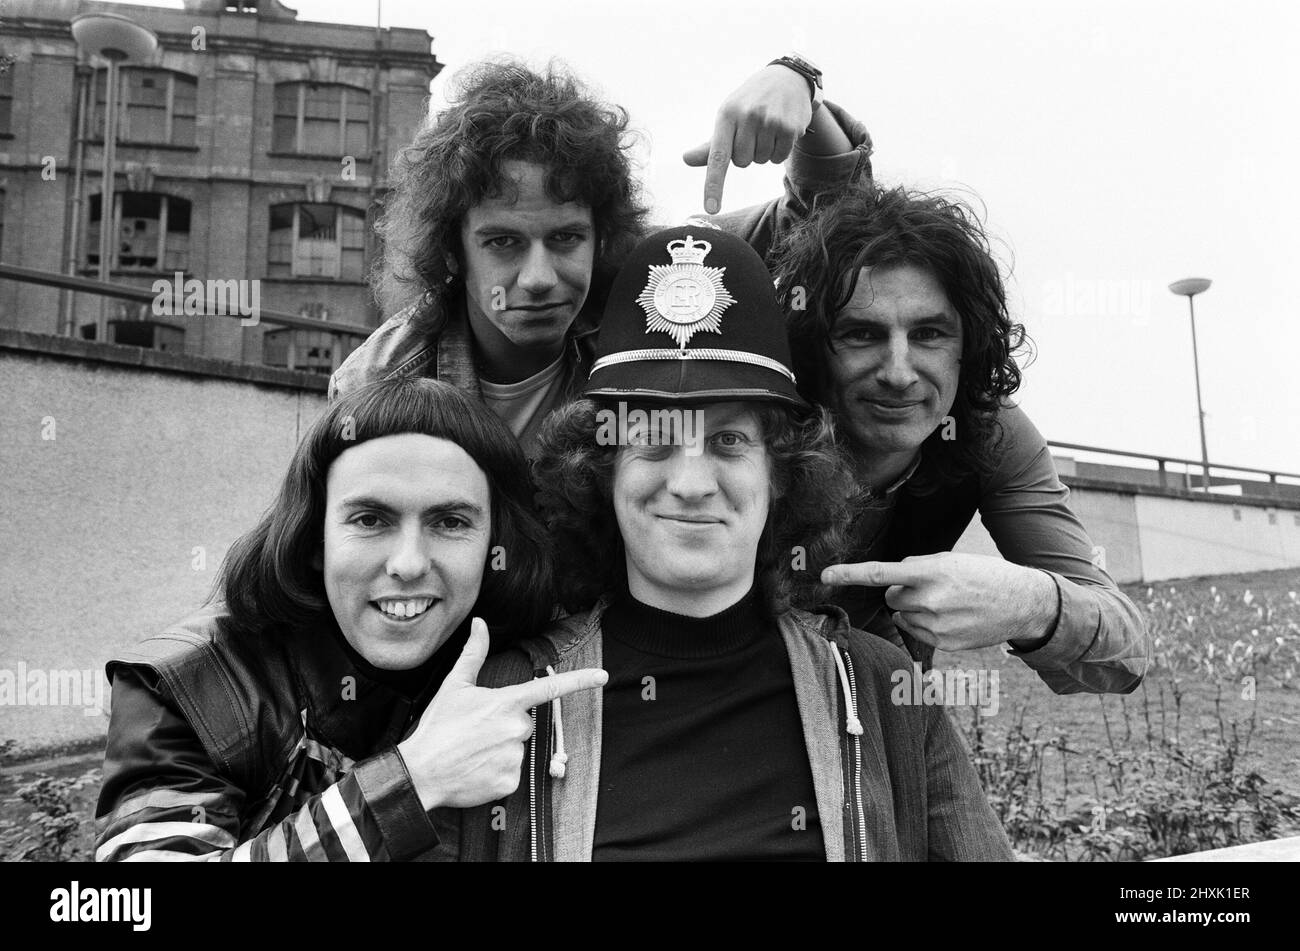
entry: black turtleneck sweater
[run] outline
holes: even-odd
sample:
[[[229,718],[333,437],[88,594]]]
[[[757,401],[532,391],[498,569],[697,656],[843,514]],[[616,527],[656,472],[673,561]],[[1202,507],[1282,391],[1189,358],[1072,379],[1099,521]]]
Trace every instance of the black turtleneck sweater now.
[[[603,665],[611,677],[604,691],[600,781],[593,860],[825,860],[812,777],[787,652],[776,624],[763,608],[755,589],[737,604],[711,617],[698,619],[659,610],[635,600],[624,589],[602,617]]]

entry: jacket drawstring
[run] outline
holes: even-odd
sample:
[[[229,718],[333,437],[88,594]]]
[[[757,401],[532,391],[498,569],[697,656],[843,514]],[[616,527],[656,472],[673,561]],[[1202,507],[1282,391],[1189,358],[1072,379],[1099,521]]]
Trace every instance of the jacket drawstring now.
[[[853,698],[847,673],[839,645],[832,642],[833,651],[838,672],[839,681],[844,695],[846,714],[846,720],[845,727],[848,734],[856,736],[862,735],[864,731],[857,713],[856,705]]]
[[[554,744],[549,766],[550,775],[557,780],[565,777],[568,756],[565,750],[562,717],[561,699],[558,697],[551,701],[553,711],[554,731]],[[546,669],[548,674],[553,677],[556,673],[553,666],[549,665]]]

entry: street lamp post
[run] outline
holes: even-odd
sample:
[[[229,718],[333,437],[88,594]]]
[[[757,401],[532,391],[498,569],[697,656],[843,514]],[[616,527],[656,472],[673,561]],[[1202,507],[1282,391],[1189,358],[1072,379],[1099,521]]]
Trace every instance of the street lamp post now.
[[[1195,325],[1194,306],[1193,300],[1196,295],[1205,291],[1211,286],[1211,280],[1203,278],[1188,278],[1169,284],[1169,290],[1175,294],[1188,297],[1191,325],[1198,412],[1198,417],[1204,478],[1203,488],[1208,494],[1210,487],[1210,476],[1205,428],[1205,415],[1202,404]]]
[[[157,45],[157,37],[153,32],[121,14],[82,14],[71,21],[71,29],[79,48],[92,55],[98,55],[107,61],[104,142],[102,152],[102,176],[99,248],[99,281],[110,280],[111,260],[117,238],[115,223],[115,158],[118,110],[118,88],[120,80],[120,66],[129,61],[142,61],[152,55]],[[106,299],[101,297],[96,339],[102,341],[106,338],[107,324]]]

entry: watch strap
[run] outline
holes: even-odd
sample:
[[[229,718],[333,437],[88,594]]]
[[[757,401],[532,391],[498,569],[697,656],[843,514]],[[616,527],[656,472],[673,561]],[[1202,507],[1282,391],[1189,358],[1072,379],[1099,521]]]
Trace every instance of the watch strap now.
[[[789,53],[771,61],[767,65],[780,65],[799,73],[808,83],[811,104],[814,115],[822,104],[824,98],[823,73],[817,66],[805,58],[796,53]]]

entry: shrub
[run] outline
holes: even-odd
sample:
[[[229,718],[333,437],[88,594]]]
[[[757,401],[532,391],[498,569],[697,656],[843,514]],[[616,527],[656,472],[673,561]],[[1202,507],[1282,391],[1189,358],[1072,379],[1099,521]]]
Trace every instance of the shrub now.
[[[77,837],[88,818],[76,802],[76,792],[88,786],[99,786],[100,769],[90,769],[75,779],[58,779],[43,775],[15,789],[16,796],[5,801],[6,805],[25,803],[32,808],[23,825],[7,819],[0,822],[0,855],[11,861],[48,861],[55,862],[90,858],[81,854]]]
[[[1164,730],[1165,716],[1152,717],[1149,696],[1143,691],[1142,721],[1145,725],[1145,748],[1119,749],[1102,696],[1098,696],[1110,744],[1108,749],[1082,751],[1069,747],[1060,733],[1044,740],[1040,727],[1029,733],[1024,724],[1026,707],[1021,704],[1004,734],[986,728],[975,711],[966,733],[983,786],[1016,851],[1029,856],[1079,861],[1144,859],[1226,847],[1292,834],[1300,827],[1300,799],[1270,784],[1258,771],[1244,766],[1256,724],[1256,710],[1245,720],[1226,720],[1216,696],[1217,731],[1208,739],[1187,740]],[[1059,762],[1060,783],[1045,784],[1044,777],[1053,757]],[[1132,725],[1127,704],[1122,704],[1124,727],[1131,738]],[[1159,685],[1160,709],[1164,712],[1165,684]]]

